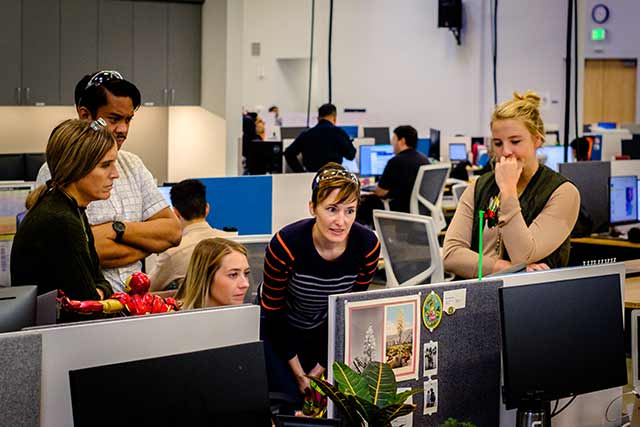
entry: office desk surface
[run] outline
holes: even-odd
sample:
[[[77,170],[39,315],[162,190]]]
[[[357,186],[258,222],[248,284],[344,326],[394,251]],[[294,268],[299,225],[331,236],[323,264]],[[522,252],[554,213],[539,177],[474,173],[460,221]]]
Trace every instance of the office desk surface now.
[[[572,238],[571,241],[572,243],[576,243],[607,246],[611,246],[631,248],[635,248],[640,249],[640,243],[634,243],[627,241],[629,240],[617,239],[607,239],[595,237],[582,237],[580,238]]]

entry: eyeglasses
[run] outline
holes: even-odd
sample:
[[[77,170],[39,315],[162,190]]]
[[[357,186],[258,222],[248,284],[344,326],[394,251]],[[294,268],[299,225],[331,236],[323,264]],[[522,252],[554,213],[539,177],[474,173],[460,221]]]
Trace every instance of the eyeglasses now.
[[[107,82],[114,80],[124,80],[123,76],[117,71],[113,70],[104,70],[98,72],[90,79],[85,88],[85,91],[91,87],[96,86],[100,86]]]
[[[359,181],[355,174],[352,173],[345,170],[335,169],[327,169],[317,174],[313,182],[312,190],[316,190],[316,189],[321,181],[329,179],[336,177],[343,177],[348,179],[359,185]]]
[[[98,118],[98,119],[91,122],[90,127],[93,130],[97,132],[98,131],[102,129],[107,127],[106,121],[102,118]]]

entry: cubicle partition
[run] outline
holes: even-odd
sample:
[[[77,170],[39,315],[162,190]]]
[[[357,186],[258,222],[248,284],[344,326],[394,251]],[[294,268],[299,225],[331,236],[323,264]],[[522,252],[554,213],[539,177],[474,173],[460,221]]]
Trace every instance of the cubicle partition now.
[[[391,364],[398,379],[398,387],[422,388],[423,392],[413,396],[412,402],[418,406],[412,416],[403,420],[405,426],[435,426],[445,422],[450,416],[480,426],[499,426],[500,370],[500,325],[498,299],[498,289],[502,284],[501,280],[469,281],[408,287],[329,296],[329,368],[335,360],[353,367],[363,366],[367,360],[383,361]],[[330,368],[329,379],[333,382],[333,373]]]

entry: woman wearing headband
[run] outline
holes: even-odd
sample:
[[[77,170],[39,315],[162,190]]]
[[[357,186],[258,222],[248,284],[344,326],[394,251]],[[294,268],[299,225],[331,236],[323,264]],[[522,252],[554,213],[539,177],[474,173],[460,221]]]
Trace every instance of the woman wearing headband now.
[[[358,223],[354,223],[360,192],[359,180],[337,163],[328,163],[316,175],[312,184],[312,199],[309,203],[309,209],[313,218],[301,220],[285,227],[275,234],[266,251],[264,269],[264,281],[261,290],[261,304],[263,311],[263,334],[278,356],[286,360],[301,392],[310,386],[305,374],[320,375],[326,369],[327,350],[328,295],[366,290],[371,282],[378,263],[380,244],[374,233]]]
[[[91,201],[109,199],[113,181],[119,177],[115,165],[117,154],[116,141],[103,119],[92,122],[77,120],[67,120],[56,127],[51,134],[46,149],[46,158],[52,174],[51,180],[32,191],[27,199],[28,212],[14,238],[11,255],[11,280],[13,285],[37,285],[39,294],[60,288],[71,300],[93,300],[106,298],[112,294],[111,287],[102,275],[94,245],[93,235],[85,213],[86,207]]]
[[[463,278],[478,277],[479,225],[480,209],[485,211],[483,236],[483,274],[495,273],[516,264],[527,265],[527,270],[538,270],[567,266],[569,259],[569,237],[577,218],[580,204],[580,196],[576,187],[568,180],[547,167],[539,164],[536,155],[536,150],[543,144],[545,132],[539,109],[540,97],[531,91],[524,94],[515,93],[513,98],[496,107],[491,119],[492,145],[495,170],[482,176],[464,192],[446,234],[443,251],[445,269]]]

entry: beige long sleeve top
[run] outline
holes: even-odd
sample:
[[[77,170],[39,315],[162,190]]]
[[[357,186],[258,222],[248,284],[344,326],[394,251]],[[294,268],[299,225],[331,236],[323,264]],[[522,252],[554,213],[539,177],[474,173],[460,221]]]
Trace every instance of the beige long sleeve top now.
[[[498,244],[500,235],[501,243],[509,254],[512,263],[535,263],[553,253],[565,240],[570,234],[576,222],[580,206],[580,194],[576,187],[569,182],[565,182],[554,191],[541,212],[528,227],[522,215],[519,200],[513,196],[502,200],[498,217],[499,221],[498,226],[491,228],[485,227],[483,231],[483,274],[492,274],[496,260],[501,259],[502,251]],[[446,271],[452,272],[461,277],[470,278],[478,276],[478,253],[470,249],[472,237],[475,185],[470,185],[463,193],[452,221],[446,233],[443,250],[444,266]]]

